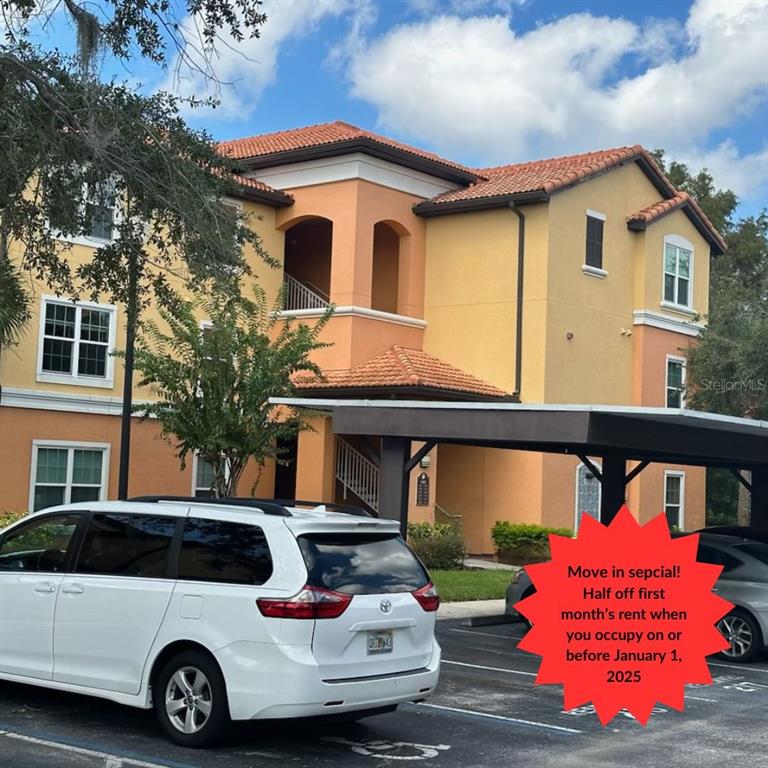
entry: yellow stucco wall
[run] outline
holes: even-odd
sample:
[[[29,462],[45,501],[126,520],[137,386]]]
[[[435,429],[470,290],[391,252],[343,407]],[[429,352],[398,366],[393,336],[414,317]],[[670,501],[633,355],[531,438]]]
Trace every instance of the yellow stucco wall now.
[[[645,271],[646,279],[643,288],[643,308],[665,313],[683,320],[688,317],[662,306],[664,238],[669,235],[682,236],[694,246],[693,257],[693,311],[702,316],[708,314],[710,259],[710,247],[682,210],[678,209],[651,224],[645,232],[639,236],[644,239],[644,247],[647,261]]]
[[[114,359],[113,386],[87,386],[81,382],[59,383],[37,381],[37,368],[42,300],[42,295],[55,296],[55,292],[42,281],[31,281],[34,294],[32,300],[32,317],[21,337],[18,345],[4,351],[0,359],[0,384],[5,387],[38,390],[82,396],[122,397],[123,369],[121,359]],[[270,256],[283,262],[283,233],[275,227],[275,209],[245,201],[243,207],[249,223],[261,236],[263,246]],[[256,280],[266,290],[270,300],[274,300],[282,282],[282,269],[268,266],[249,246],[243,255],[253,271]],[[90,262],[93,257],[94,249],[80,245],[72,245],[66,254],[73,271],[80,265]],[[125,336],[125,308],[117,305],[115,314],[116,322],[115,341],[117,349],[123,349]],[[139,375],[134,378],[134,399],[151,399],[151,393],[138,387]],[[170,284],[183,294],[183,281],[167,271],[166,275]],[[160,320],[155,307],[151,306],[141,315],[144,320]],[[99,300],[104,303],[109,303],[107,296]]]
[[[646,309],[682,320],[681,315],[662,307],[663,237],[675,233],[694,244],[694,309],[703,314],[706,310],[710,248],[682,211],[676,211],[650,225],[645,233],[628,231],[626,217],[658,201],[661,195],[634,162],[553,195],[549,204],[523,207],[526,222],[522,383],[522,402],[629,404],[662,405],[666,355],[690,343],[690,336],[634,326],[633,311]],[[428,220],[425,305],[425,350],[512,392],[514,381],[517,233],[517,219],[510,210],[445,215]],[[575,515],[575,473],[579,460],[574,457],[441,446],[438,504],[463,516],[466,541],[471,551],[492,551],[489,530],[496,519],[538,522],[547,525],[573,527]],[[644,521],[662,510],[664,466],[649,467],[628,489],[628,500]],[[605,214],[603,251],[605,278],[584,274],[587,209]],[[704,524],[704,471],[689,466],[686,470],[686,528]],[[653,390],[653,402],[645,402]]]
[[[518,219],[510,209],[447,215],[428,220],[426,249],[425,294],[425,350],[509,392],[515,389],[515,337],[517,302],[517,263]],[[531,243],[529,257],[527,247],[524,283],[527,288],[524,307],[525,351],[532,361],[530,368],[523,366],[524,385],[535,391],[543,385],[543,379],[533,363],[543,345],[544,313],[543,301],[546,294],[546,262],[540,255],[546,249],[545,206],[526,208],[526,230]]]

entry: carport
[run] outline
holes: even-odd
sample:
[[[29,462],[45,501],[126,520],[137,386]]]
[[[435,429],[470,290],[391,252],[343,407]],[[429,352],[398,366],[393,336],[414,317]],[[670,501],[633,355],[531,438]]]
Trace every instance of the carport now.
[[[400,520],[403,528],[407,525],[409,474],[424,456],[438,444],[449,444],[576,455],[589,467],[602,485],[600,520],[609,523],[624,503],[627,485],[653,462],[730,469],[751,493],[751,525],[768,529],[768,422],[676,409],[589,405],[449,402],[443,401],[329,400],[310,398],[289,398],[272,400],[289,406],[327,412],[331,415],[333,432],[338,435],[372,436],[381,438],[379,515]],[[603,469],[599,470],[588,457],[600,457]],[[415,454],[411,454],[413,442],[425,443]],[[640,462],[627,471],[627,462]],[[743,472],[752,472],[749,481]]]

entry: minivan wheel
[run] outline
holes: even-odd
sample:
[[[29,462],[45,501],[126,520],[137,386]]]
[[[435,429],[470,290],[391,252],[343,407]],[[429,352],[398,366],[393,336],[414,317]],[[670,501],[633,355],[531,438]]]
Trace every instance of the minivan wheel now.
[[[719,653],[722,657],[734,662],[749,662],[760,652],[762,645],[762,639],[759,626],[752,616],[745,611],[738,609],[734,609],[717,623],[717,628],[730,644],[729,648]]]
[[[195,650],[188,650],[173,656],[161,669],[153,690],[154,708],[161,726],[168,737],[177,744],[193,748],[210,746],[222,738],[230,722],[226,685],[218,665],[207,653]]]

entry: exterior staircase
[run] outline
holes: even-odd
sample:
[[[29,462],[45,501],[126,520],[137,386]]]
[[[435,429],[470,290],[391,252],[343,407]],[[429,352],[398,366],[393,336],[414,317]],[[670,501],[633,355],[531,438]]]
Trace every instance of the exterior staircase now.
[[[284,291],[283,295],[284,303],[284,310],[288,311],[292,310],[311,309],[325,309],[330,306],[329,298],[317,287],[300,281],[286,272],[283,279],[284,285]]]
[[[379,483],[380,469],[373,462],[360,451],[342,438],[338,438],[336,449],[336,479],[342,491],[342,497],[345,501],[352,496],[354,501],[360,500],[374,512],[378,512],[379,494]]]

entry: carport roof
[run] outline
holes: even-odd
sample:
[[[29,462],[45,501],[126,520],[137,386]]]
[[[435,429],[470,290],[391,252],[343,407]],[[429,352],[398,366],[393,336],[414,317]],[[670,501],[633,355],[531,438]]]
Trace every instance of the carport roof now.
[[[334,433],[408,438],[412,440],[558,453],[601,456],[622,456],[630,460],[740,468],[768,468],[768,422],[680,409],[595,405],[448,402],[442,401],[327,400],[311,398],[275,398],[272,402],[332,413]]]

